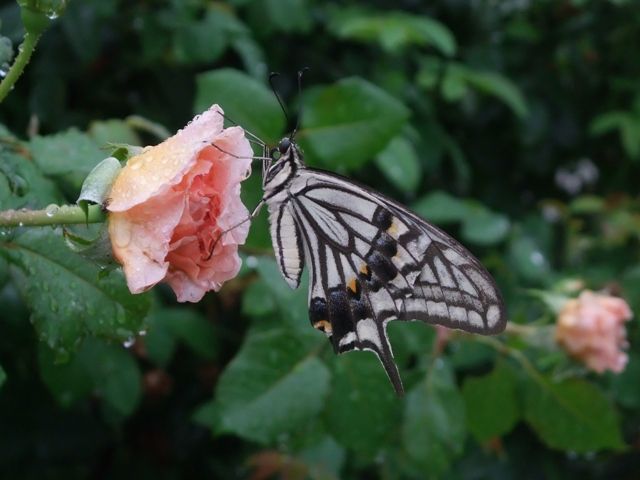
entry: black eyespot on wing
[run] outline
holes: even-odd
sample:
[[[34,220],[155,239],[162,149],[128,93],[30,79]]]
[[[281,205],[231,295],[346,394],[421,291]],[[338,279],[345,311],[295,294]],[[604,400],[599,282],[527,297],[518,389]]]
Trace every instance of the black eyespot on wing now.
[[[360,279],[366,287],[367,291],[376,292],[380,289],[382,285],[378,278],[374,276],[372,271],[367,265],[363,265],[358,274]]]
[[[377,227],[384,231],[385,231],[392,225],[393,217],[390,211],[381,206],[378,206],[375,211],[372,219],[372,223]]]
[[[328,320],[328,311],[326,302],[324,298],[319,297],[315,297],[311,299],[309,306],[309,317],[312,325],[314,325],[318,322],[324,320]]]
[[[366,257],[366,261],[367,263],[381,282],[388,282],[394,279],[398,272],[396,267],[390,260],[377,250],[372,250]]]
[[[350,306],[353,318],[354,321],[358,321],[367,318],[372,318],[373,315],[367,303],[362,299],[352,299],[350,302]]]
[[[349,301],[346,291],[343,289],[338,287],[330,290],[328,297],[328,314],[332,329],[333,332],[332,339],[334,343],[334,348],[337,348],[339,340],[353,330],[353,324],[350,316]]]
[[[392,238],[389,234],[382,230],[374,239],[373,244],[375,248],[376,248],[386,255],[392,257],[396,255],[397,251],[397,245],[396,240]]]

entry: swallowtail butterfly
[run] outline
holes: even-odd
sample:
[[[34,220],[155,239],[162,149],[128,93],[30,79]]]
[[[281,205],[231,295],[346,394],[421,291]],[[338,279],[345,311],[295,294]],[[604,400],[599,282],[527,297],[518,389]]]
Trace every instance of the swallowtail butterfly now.
[[[505,328],[506,314],[501,295],[490,275],[475,257],[451,237],[393,200],[341,176],[308,167],[304,164],[302,152],[291,135],[281,140],[276,148],[260,157],[263,163],[262,184],[264,194],[252,217],[266,204],[268,208],[271,238],[279,270],[287,283],[294,289],[299,286],[304,266],[308,266],[310,279],[308,303],[311,325],[326,334],[337,354],[353,350],[368,350],[377,354],[398,395],[404,391],[387,334],[387,323],[393,320],[421,320],[427,323],[483,334],[497,334]]]

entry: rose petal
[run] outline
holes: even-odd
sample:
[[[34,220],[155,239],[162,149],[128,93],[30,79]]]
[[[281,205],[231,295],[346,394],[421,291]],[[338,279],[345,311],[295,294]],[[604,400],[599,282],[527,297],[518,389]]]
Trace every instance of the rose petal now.
[[[114,256],[123,266],[129,289],[133,293],[143,292],[163,279],[168,269],[169,263],[165,260],[169,249],[169,241],[182,215],[184,204],[179,193],[174,193],[170,195],[154,198],[125,212],[114,212],[109,215],[109,230]]]
[[[222,131],[223,124],[222,109],[215,105],[202,114],[175,135],[157,146],[145,149],[141,154],[131,158],[118,176],[112,187],[109,197],[108,209],[113,212],[126,210],[142,203],[181,181],[183,176],[195,162],[198,154],[202,150],[203,146],[212,142]]]

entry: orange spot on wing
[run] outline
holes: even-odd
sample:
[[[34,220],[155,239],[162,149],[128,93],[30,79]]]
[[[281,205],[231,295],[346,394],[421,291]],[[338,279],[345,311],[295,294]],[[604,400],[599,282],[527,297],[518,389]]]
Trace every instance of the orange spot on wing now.
[[[332,327],[330,322],[326,320],[318,320],[320,321],[315,322],[313,326],[317,329],[323,331],[324,333],[331,334],[332,332]]]
[[[360,268],[359,272],[363,275],[368,277],[370,275],[370,271],[368,265],[363,263]]]

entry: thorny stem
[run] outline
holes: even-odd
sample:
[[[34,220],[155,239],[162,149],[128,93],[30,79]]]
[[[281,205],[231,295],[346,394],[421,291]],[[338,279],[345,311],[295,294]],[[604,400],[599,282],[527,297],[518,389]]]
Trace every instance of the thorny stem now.
[[[72,205],[50,205],[42,210],[29,210],[25,209],[17,210],[8,210],[0,212],[0,227],[41,226],[100,223],[105,221],[106,215],[103,211],[101,205],[89,205],[87,214],[80,206]]]
[[[19,53],[9,71],[0,84],[0,101],[1,103],[11,90],[18,79],[22,74],[33,53],[41,35],[27,32],[24,37],[23,43],[19,46]]]

